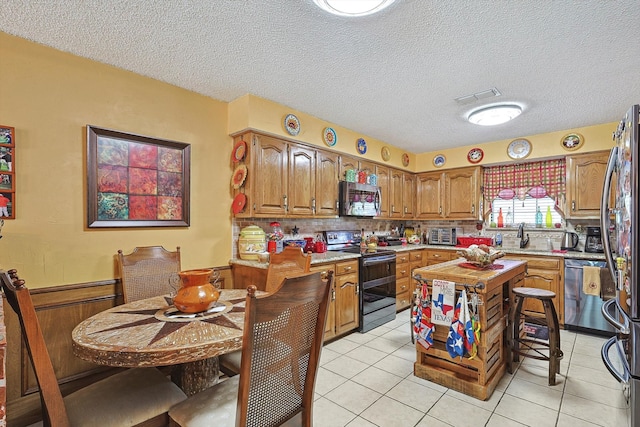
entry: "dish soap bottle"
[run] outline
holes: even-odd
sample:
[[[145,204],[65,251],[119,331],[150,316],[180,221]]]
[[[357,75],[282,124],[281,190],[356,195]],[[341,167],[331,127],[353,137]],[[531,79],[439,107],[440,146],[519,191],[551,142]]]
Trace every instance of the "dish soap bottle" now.
[[[504,226],[504,220],[502,212],[502,208],[499,208],[499,212],[497,222],[497,227],[499,228],[503,228]]]
[[[546,229],[547,228],[553,228],[552,215],[550,208],[548,205],[545,220]]]
[[[536,208],[535,223],[537,228],[543,227],[542,226],[542,214],[538,205]]]

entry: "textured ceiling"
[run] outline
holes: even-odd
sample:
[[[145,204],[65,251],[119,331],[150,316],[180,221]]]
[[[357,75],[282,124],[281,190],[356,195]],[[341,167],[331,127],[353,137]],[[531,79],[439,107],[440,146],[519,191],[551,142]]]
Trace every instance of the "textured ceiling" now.
[[[599,0],[540,0],[518,1],[496,0],[399,0],[379,15],[349,20],[325,14],[309,0],[55,0],[41,1],[3,0],[0,4],[1,31],[154,78],[227,102],[249,92],[415,153],[618,121],[631,104],[640,102],[640,45],[637,41],[640,9],[636,0],[605,1]],[[484,104],[480,101],[460,106],[454,99],[494,87],[503,94],[486,102],[509,101],[523,104],[526,112],[512,122],[494,127],[481,127],[465,122],[465,113]]]

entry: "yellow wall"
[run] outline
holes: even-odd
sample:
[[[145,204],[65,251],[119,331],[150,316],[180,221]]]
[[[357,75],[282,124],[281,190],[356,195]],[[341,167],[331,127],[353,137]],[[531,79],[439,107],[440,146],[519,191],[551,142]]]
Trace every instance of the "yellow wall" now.
[[[226,265],[231,253],[231,229],[229,192],[231,139],[227,134],[227,104],[154,80],[42,46],[0,32],[0,124],[16,127],[16,147],[14,157],[16,176],[16,220],[6,220],[0,245],[0,268],[16,268],[31,288],[109,279],[114,277],[113,256],[120,248],[129,253],[135,246],[160,245],[170,249],[181,245],[183,268]],[[85,149],[87,124],[137,134],[189,143],[192,147],[191,194],[191,228],[116,229],[100,230],[85,228]]]
[[[415,156],[409,152],[410,160],[409,167],[405,168],[402,164],[401,158],[404,151],[384,142],[343,127],[325,121],[310,115],[253,95],[246,95],[233,101],[229,105],[229,133],[234,134],[249,129],[259,130],[266,133],[285,138],[292,139],[347,154],[365,161],[372,161],[386,164],[401,169],[413,170],[413,160]],[[294,137],[290,136],[284,129],[284,118],[289,114],[295,114],[300,121],[300,133]],[[337,143],[332,147],[327,147],[323,140],[323,131],[325,127],[331,127],[335,130],[338,137]],[[363,156],[357,152],[356,143],[359,138],[364,138],[367,145],[367,151]],[[383,146],[388,146],[390,153],[390,160],[384,163],[381,153]]]
[[[609,150],[613,147],[612,133],[616,130],[618,122],[604,124],[528,136],[522,136],[531,142],[532,148],[531,154],[522,161],[550,158],[595,151]],[[470,146],[417,154],[415,171],[428,171],[438,169],[433,164],[434,157],[439,154],[443,154],[446,159],[445,165],[441,169],[445,169],[472,166],[467,159],[468,151],[477,146]],[[483,159],[478,165],[486,166],[515,161],[507,156],[507,148],[512,139],[508,139],[477,145],[484,153]],[[584,139],[583,145],[578,150],[568,151],[562,147],[561,140],[569,133],[580,133]]]
[[[329,125],[338,133],[338,143],[331,149],[359,158],[402,168],[401,156],[404,151],[380,141],[273,102],[251,95],[245,95],[228,104],[164,83],[46,47],[0,32],[0,124],[16,127],[16,147],[14,157],[16,176],[16,220],[6,220],[0,245],[0,268],[17,268],[32,288],[105,280],[114,278],[114,256],[119,248],[129,253],[135,246],[161,245],[169,249],[181,246],[183,269],[226,265],[232,253],[230,180],[232,169],[230,159],[232,140],[228,135],[251,129],[327,148],[322,139],[322,130]],[[86,203],[85,162],[86,128],[88,124],[108,129],[189,143],[192,147],[191,190],[191,226],[187,228],[86,229]],[[447,157],[445,168],[469,166],[466,157],[470,146],[438,152],[410,154],[409,171],[432,170],[433,155],[441,153]],[[527,160],[566,155],[560,144],[560,138],[568,131],[526,137],[533,143],[533,151]],[[617,124],[606,124],[571,130],[584,134],[585,144],[578,152],[608,149],[611,145],[611,133]],[[498,141],[479,145],[485,152],[484,165],[508,161],[506,147],[510,141]],[[283,119],[291,112],[301,120],[301,133],[294,138],[284,132]],[[356,140],[361,137],[367,141],[369,151],[361,157],[356,150]],[[391,161],[382,162],[381,149],[386,145],[390,148]]]

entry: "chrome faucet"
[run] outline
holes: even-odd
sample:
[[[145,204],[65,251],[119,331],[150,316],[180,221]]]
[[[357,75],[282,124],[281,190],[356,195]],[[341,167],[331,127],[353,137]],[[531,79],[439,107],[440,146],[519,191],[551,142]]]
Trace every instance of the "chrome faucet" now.
[[[525,239],[524,234],[524,228],[525,222],[521,222],[518,228],[517,237],[520,238],[520,248],[526,248],[529,242],[529,235],[527,234]]]

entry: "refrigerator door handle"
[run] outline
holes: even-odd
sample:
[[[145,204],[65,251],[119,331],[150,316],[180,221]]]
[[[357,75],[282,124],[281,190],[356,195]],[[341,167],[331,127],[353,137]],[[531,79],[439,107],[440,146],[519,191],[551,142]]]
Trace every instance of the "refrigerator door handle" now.
[[[623,350],[621,349],[616,336],[614,336],[607,340],[603,345],[601,351],[601,356],[604,364],[607,369],[614,378],[619,382],[625,385],[629,384],[630,373],[625,359]],[[615,344],[619,355],[622,362],[622,373],[615,369],[609,357],[609,349]]]
[[[610,221],[609,204],[611,189],[611,183],[617,157],[618,153],[618,147],[616,146],[611,150],[607,165],[600,209],[600,222],[603,235],[602,241],[605,258],[614,284],[618,287],[615,269],[616,264],[614,261],[611,249],[611,244],[609,234],[611,219]]]
[[[619,305],[618,298],[607,300],[602,306],[601,309],[602,314],[607,322],[613,326],[622,334],[626,336],[630,335],[630,329],[629,320],[626,315],[622,309]],[[610,312],[610,308],[613,306],[616,310],[624,319],[624,323],[620,323],[616,318],[615,315]]]

